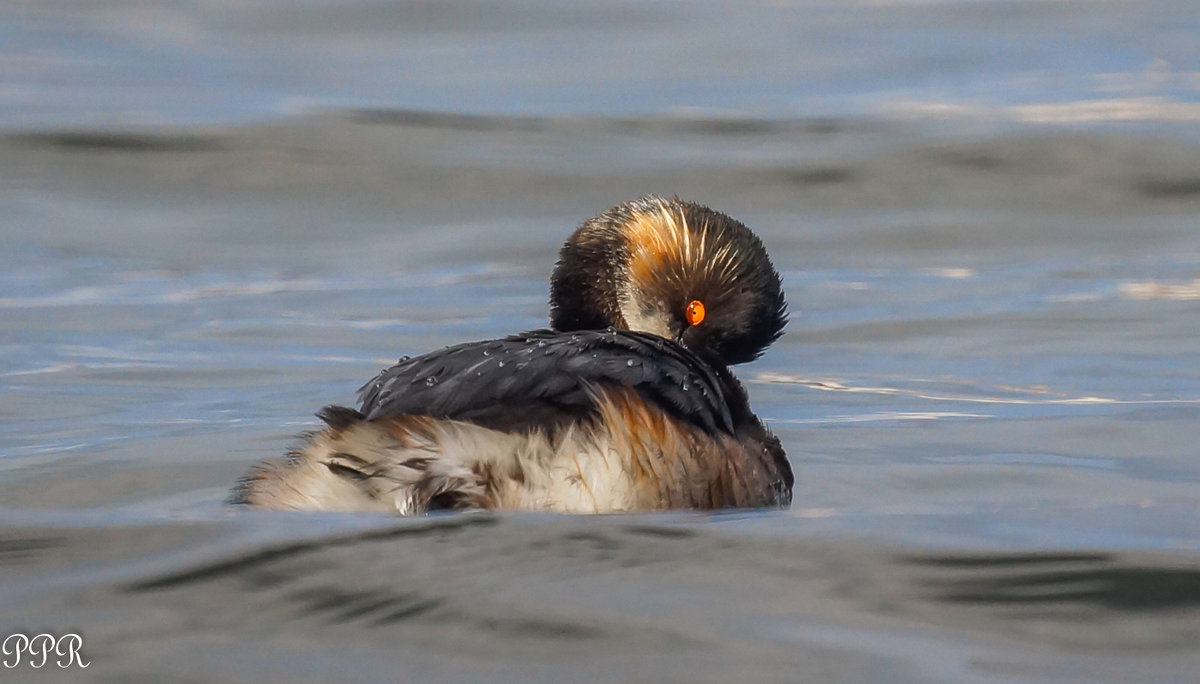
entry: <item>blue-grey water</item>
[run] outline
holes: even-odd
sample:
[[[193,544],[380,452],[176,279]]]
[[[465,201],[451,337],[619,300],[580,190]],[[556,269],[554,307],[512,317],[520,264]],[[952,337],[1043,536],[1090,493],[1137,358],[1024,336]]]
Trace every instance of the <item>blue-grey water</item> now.
[[[12,0],[0,3],[0,633],[80,632],[92,665],[85,670],[4,669],[6,677],[120,681],[1034,681],[1194,681],[1200,668],[1200,182],[1200,13],[1191,2],[1050,1],[584,3],[506,2]],[[793,313],[787,334],[760,360],[737,368],[755,408],[781,438],[799,477],[791,511],[589,517],[471,514],[420,519],[234,511],[223,500],[248,465],[286,450],[323,404],[351,402],[360,383],[400,356],[545,325],[548,277],[560,242],[584,217],[645,193],[678,194],[738,217],[760,233],[783,277]]]

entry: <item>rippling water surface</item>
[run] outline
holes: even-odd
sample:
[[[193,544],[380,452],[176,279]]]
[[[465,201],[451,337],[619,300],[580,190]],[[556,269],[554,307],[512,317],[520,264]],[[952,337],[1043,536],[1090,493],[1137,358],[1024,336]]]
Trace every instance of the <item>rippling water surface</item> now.
[[[201,673],[204,680],[673,681],[1186,681],[1200,665],[1200,463],[1196,447],[1200,414],[1200,65],[1193,50],[1200,23],[1188,2],[954,2],[625,4],[288,2],[195,3],[3,2],[4,59],[0,65],[0,479],[0,630],[82,632],[92,667],[73,675],[117,682]],[[251,463],[284,450],[324,403],[351,402],[359,384],[399,356],[545,325],[548,276],[560,242],[582,218],[644,193],[680,194],[741,218],[762,236],[783,276],[793,312],[787,335],[761,360],[738,368],[756,410],[780,436],[798,474],[791,511],[576,517],[484,514],[413,519],[233,511],[223,504],[230,486]]]

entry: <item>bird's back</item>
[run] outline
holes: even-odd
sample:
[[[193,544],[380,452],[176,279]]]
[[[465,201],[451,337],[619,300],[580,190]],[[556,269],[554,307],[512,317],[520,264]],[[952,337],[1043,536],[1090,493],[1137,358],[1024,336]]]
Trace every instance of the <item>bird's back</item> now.
[[[244,480],[236,500],[273,507],[418,512],[431,509],[468,507],[588,512],[664,509],[781,506],[790,502],[792,475],[778,443],[750,411],[740,384],[722,367],[714,367],[675,343],[647,334],[611,330],[568,333],[536,331],[503,339],[460,345],[399,362],[362,388],[360,411],[329,407],[321,415],[330,425],[282,461],[265,463]]]

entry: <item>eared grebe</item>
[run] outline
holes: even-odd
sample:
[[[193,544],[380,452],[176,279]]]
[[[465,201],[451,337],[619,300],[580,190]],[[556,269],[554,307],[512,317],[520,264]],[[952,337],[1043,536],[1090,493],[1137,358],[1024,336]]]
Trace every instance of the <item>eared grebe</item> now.
[[[359,410],[330,405],[317,414],[328,425],[287,456],[257,465],[235,488],[233,502],[282,509],[416,513],[439,509],[515,509],[592,513],[679,508],[784,507],[790,504],[793,475],[779,442],[751,411],[745,391],[727,366],[754,359],[782,334],[787,314],[779,277],[758,238],[746,226],[719,212],[686,201],[649,197],[617,206],[583,223],[564,244],[551,283],[551,330],[536,330],[501,339],[462,344],[401,361],[361,388]]]

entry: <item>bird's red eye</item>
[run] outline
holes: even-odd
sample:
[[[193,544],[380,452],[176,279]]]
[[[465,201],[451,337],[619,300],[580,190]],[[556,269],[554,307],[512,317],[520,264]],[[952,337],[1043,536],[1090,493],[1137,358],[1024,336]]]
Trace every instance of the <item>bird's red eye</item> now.
[[[705,318],[706,313],[704,304],[698,300],[692,300],[687,306],[685,310],[685,316],[689,325],[694,326],[700,324]]]

